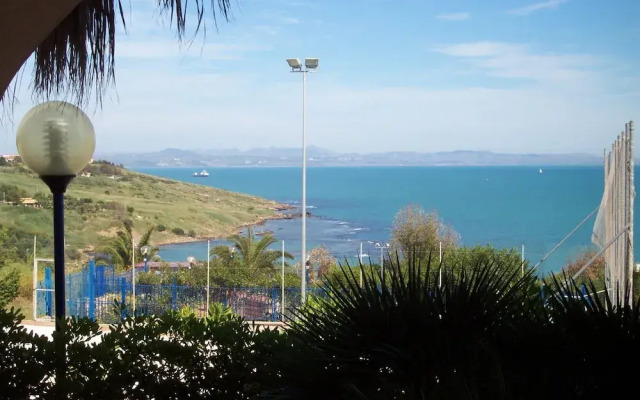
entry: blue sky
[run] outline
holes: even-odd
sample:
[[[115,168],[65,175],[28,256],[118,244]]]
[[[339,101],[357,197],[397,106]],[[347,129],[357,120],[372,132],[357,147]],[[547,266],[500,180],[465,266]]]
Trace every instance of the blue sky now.
[[[308,77],[307,135],[309,144],[340,151],[374,152],[392,150],[431,151],[476,150],[522,153],[586,152],[600,155],[631,118],[640,122],[640,30],[636,21],[640,8],[638,0],[486,0],[482,1],[388,0],[257,0],[233,1],[232,23],[218,22],[218,32],[208,20],[206,37],[197,34],[190,45],[179,44],[166,16],[159,15],[153,1],[132,0],[127,12],[128,32],[119,31],[116,63],[118,84],[107,93],[102,109],[93,105],[85,109],[94,122],[97,135],[97,152],[158,150],[169,147],[188,149],[208,148],[299,147],[301,143],[301,75],[289,73],[285,58],[319,57],[320,69]],[[15,152],[15,129],[22,115],[33,105],[25,78],[19,86],[19,102],[13,113],[13,124],[5,119],[0,130],[0,153]]]

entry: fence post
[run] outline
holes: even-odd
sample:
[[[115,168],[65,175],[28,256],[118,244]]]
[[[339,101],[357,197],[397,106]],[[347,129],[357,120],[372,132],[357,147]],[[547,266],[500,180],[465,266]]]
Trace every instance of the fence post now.
[[[226,308],[227,306],[227,293],[226,286],[224,283],[221,287],[222,291],[222,300],[223,308]]]
[[[585,299],[587,303],[590,307],[591,303],[587,294],[587,289],[585,284],[584,283],[581,287],[581,291],[584,301]]]
[[[177,283],[175,278],[173,279],[172,290],[172,309],[175,311],[177,308]]]
[[[274,323],[277,319],[277,306],[278,294],[277,287],[274,286],[272,289],[272,317],[271,319]]]
[[[126,304],[126,277],[122,277],[120,280],[121,284],[121,306],[127,305]],[[125,318],[125,317],[124,307],[121,312],[121,318]]]
[[[73,295],[72,289],[72,285],[71,274],[67,274],[66,277],[66,290],[67,302],[67,306],[66,311],[67,309],[67,315],[72,316],[72,307],[71,309],[72,301],[72,293]]]
[[[52,307],[52,292],[46,290],[45,295],[45,307],[47,316],[53,316]],[[45,272],[44,289],[52,289],[51,274],[51,270],[50,266],[45,268]]]
[[[88,272],[89,278],[89,285],[88,292],[89,298],[88,317],[95,320],[95,298],[96,292],[95,283],[96,279],[95,268],[95,264],[94,260],[89,260],[89,268]]]
[[[98,281],[97,290],[97,296],[103,296],[105,293],[105,280],[104,265],[99,265],[97,268],[97,283]]]

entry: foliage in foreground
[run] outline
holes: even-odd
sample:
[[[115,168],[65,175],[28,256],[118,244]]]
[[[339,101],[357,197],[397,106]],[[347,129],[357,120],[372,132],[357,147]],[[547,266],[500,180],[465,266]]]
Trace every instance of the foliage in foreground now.
[[[530,272],[522,276],[520,262],[505,263],[481,258],[458,273],[445,269],[441,288],[434,276],[439,264],[414,260],[407,269],[400,272],[397,261],[391,269],[391,278],[384,285],[375,273],[365,273],[363,287],[359,283],[359,277],[345,269],[343,279],[326,282],[327,297],[315,300],[311,306],[297,312],[297,319],[289,332],[295,351],[282,361],[286,385],[274,396],[289,399],[465,399],[614,398],[628,389],[622,382],[633,382],[633,371],[624,360],[640,357],[640,317],[636,308],[609,304],[606,295],[583,298],[577,285],[569,279],[553,277],[545,284],[550,289],[544,299],[540,294],[540,283]]]
[[[627,363],[640,357],[640,303],[633,307],[613,305],[606,294],[582,297],[578,285],[566,276],[553,276],[545,282],[545,296],[540,296],[540,282],[530,273],[522,274],[519,260],[483,258],[459,270],[444,268],[442,286],[436,278],[439,264],[415,259],[401,268],[398,261],[389,264],[385,283],[373,268],[364,269],[363,286],[349,268],[342,270],[342,279],[330,279],[325,286],[326,296],[316,298],[298,312],[287,333],[257,332],[221,306],[213,307],[208,319],[197,319],[189,309],[156,317],[127,318],[110,328],[99,343],[88,343],[98,332],[98,326],[89,320],[69,320],[64,340],[68,347],[69,370],[67,385],[70,398],[148,399],[152,398],[265,399],[518,399],[564,398],[568,399],[617,398],[634,382],[635,372]],[[54,398],[52,387],[54,348],[46,339],[28,334],[19,326],[20,318],[15,311],[0,311],[0,396],[15,398]]]
[[[273,331],[257,331],[238,317],[218,308],[210,318],[200,319],[189,313],[170,313],[157,317],[143,317],[127,318],[110,328],[110,332],[103,335],[100,342],[89,342],[99,334],[99,326],[88,319],[68,320],[66,335],[62,339],[67,343],[68,359],[68,372],[65,386],[69,398],[128,399],[181,399],[186,398],[219,399],[247,399],[267,389],[266,385],[279,384],[279,379],[267,365],[283,347],[286,336]],[[53,343],[42,337],[30,334],[20,325],[21,317],[16,311],[1,311],[0,316],[0,366],[0,398],[56,398],[52,381],[55,355]]]

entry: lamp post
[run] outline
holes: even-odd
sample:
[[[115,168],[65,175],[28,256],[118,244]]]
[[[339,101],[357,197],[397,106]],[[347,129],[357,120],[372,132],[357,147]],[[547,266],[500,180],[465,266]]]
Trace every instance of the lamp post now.
[[[306,78],[307,72],[316,70],[318,66],[318,58],[305,58],[304,70],[299,59],[295,58],[286,60],[292,72],[302,73],[303,88],[302,105],[303,116],[302,121],[302,246],[301,253],[302,251],[301,263],[302,267],[301,280],[301,303],[304,304],[306,300],[306,273],[305,275],[306,259]]]
[[[85,166],[92,158],[95,147],[95,133],[90,120],[80,109],[70,104],[58,101],[52,101],[43,103],[29,110],[21,121],[17,131],[16,142],[18,151],[24,163],[39,176],[42,181],[49,187],[53,197],[53,213],[55,312],[56,370],[56,384],[60,394],[64,394],[64,383],[66,376],[66,351],[63,336],[66,315],[65,304],[65,290],[64,271],[65,267],[64,218],[64,194],[69,183]]]
[[[145,245],[139,248],[143,256],[144,260],[144,272],[149,272],[148,261],[148,255],[151,249],[151,247],[147,245]]]
[[[382,283],[384,283],[385,279],[384,258],[384,249],[388,249],[390,247],[390,243],[381,244],[379,243],[375,243],[375,248],[380,249],[381,257],[381,271]]]

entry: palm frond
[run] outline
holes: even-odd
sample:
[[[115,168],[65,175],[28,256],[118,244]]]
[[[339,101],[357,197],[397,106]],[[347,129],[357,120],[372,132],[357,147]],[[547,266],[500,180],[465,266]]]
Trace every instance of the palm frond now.
[[[35,96],[47,99],[60,95],[72,97],[80,104],[93,94],[99,103],[106,90],[115,80],[115,69],[116,24],[118,17],[126,29],[126,21],[121,0],[83,0],[35,50],[35,59],[33,89]],[[169,13],[171,24],[175,30],[179,39],[183,39],[186,33],[187,14],[196,17],[194,35],[202,29],[206,33],[205,15],[210,15],[216,26],[219,16],[228,22],[230,15],[230,0],[196,0],[190,3],[183,0],[157,0],[157,4],[161,12]]]

